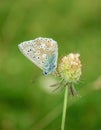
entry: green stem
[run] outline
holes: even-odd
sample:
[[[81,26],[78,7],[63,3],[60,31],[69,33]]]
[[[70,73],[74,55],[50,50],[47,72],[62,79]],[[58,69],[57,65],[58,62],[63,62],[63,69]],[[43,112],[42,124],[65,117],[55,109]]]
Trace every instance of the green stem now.
[[[65,126],[66,113],[67,106],[68,94],[68,85],[66,85],[65,90],[64,99],[63,110],[62,117],[61,130],[64,130]]]

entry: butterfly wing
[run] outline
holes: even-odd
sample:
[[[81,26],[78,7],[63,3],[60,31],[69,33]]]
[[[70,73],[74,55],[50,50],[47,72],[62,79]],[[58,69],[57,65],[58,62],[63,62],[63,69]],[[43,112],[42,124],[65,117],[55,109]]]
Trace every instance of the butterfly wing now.
[[[49,55],[47,60],[46,61],[44,65],[43,74],[46,75],[50,74],[50,73],[54,72],[57,66],[57,58],[55,54],[51,55]]]
[[[32,62],[40,68],[43,69],[43,65],[44,63],[40,61],[38,55],[39,55],[39,51],[37,50],[36,52],[36,48],[37,48],[34,40],[29,40],[31,41],[27,41],[23,42],[20,44],[18,46],[21,52]]]
[[[57,66],[58,52],[58,47],[57,42],[52,39],[48,39],[50,38],[46,39],[46,46],[47,50],[46,48],[45,52],[47,55],[46,54],[46,59],[44,65],[43,74],[46,75],[50,74],[50,73],[54,72]]]
[[[38,37],[40,38],[37,38],[34,40],[27,41],[23,42],[20,44],[18,46],[20,50],[26,57],[40,68],[45,72],[45,70],[49,71],[48,73],[54,72],[53,71],[57,66],[58,50],[57,42],[50,38],[44,38]],[[53,66],[50,64],[54,64],[55,66],[56,67],[52,70],[53,69],[49,69],[48,70],[49,66]]]

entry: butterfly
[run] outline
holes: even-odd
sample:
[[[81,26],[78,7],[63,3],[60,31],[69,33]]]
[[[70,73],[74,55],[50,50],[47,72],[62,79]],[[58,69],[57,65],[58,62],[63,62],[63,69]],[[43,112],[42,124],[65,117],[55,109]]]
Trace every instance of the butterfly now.
[[[58,45],[56,41],[50,38],[44,38],[40,37],[38,38],[37,38],[33,40],[25,41],[19,44],[18,47],[23,54],[31,61],[37,66],[41,69],[43,70],[43,74],[46,75],[50,74],[55,71],[57,67],[58,51]]]

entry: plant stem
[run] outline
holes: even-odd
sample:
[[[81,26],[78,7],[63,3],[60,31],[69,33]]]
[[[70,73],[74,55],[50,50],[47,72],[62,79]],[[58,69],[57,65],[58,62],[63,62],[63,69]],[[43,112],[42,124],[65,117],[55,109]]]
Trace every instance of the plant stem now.
[[[64,98],[63,111],[62,116],[61,129],[62,130],[64,130],[65,126],[66,113],[67,106],[68,96],[68,85],[66,85],[65,89]]]

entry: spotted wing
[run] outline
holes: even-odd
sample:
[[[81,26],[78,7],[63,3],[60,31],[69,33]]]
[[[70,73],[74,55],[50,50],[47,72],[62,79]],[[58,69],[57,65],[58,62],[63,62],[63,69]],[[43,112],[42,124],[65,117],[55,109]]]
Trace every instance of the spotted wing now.
[[[50,38],[44,38],[38,37],[40,38],[37,38],[34,40],[27,41],[23,42],[20,44],[18,46],[21,52],[31,61],[39,67],[39,68],[44,69],[44,66],[47,61],[49,56],[54,55],[56,56],[56,60],[54,61],[57,63],[55,63],[57,67],[58,50],[57,43],[57,42]]]

